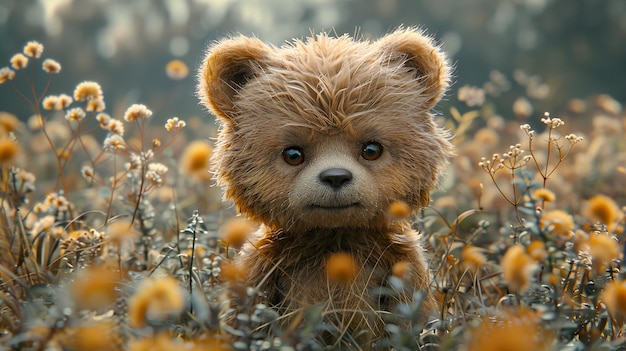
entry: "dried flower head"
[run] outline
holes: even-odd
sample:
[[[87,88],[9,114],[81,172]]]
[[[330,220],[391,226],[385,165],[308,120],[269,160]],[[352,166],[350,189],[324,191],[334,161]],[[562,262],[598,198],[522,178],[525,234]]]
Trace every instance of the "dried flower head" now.
[[[77,101],[81,101],[95,99],[103,99],[103,93],[101,87],[97,82],[91,81],[86,81],[79,83],[76,87],[74,91],[74,99]]]
[[[459,89],[457,97],[459,101],[465,102],[468,107],[480,106],[484,104],[485,98],[485,91],[480,88],[475,86],[465,85]]]
[[[19,145],[13,140],[6,136],[2,136],[0,139],[0,164],[8,163],[13,161],[17,155],[19,151]]]
[[[254,232],[255,226],[248,220],[242,217],[235,217],[228,221],[220,228],[222,233],[221,236],[223,242],[228,246],[232,248],[239,249],[247,240],[249,236]]]
[[[406,202],[398,200],[395,200],[390,203],[387,211],[390,217],[395,218],[393,219],[405,218],[409,217],[412,213],[412,211],[410,207]]]
[[[474,272],[477,272],[486,264],[487,260],[481,248],[470,245],[465,245],[461,251],[461,263],[464,269],[470,270]]]
[[[612,198],[605,195],[600,194],[592,197],[588,200],[582,211],[584,216],[594,221],[596,221],[606,225],[611,225],[620,221],[623,219],[624,215],[616,202]]]
[[[112,134],[108,136],[104,139],[103,145],[103,149],[107,152],[112,152],[121,151],[126,149],[126,145],[124,140],[120,134]]]
[[[242,265],[232,261],[224,262],[220,268],[220,276],[228,282],[232,284],[241,284],[245,282],[246,277],[246,273]]]
[[[123,124],[120,120],[114,119],[110,119],[106,127],[110,133],[115,134],[122,136],[124,135],[125,129]]]
[[[12,67],[17,70],[27,68],[29,59],[23,54],[19,53],[14,55],[13,55],[10,60],[11,64]]]
[[[0,84],[4,83],[9,80],[12,80],[15,76],[15,71],[14,71],[7,67],[4,67],[0,68]]]
[[[118,296],[116,289],[120,282],[120,273],[103,266],[93,266],[80,271],[70,288],[70,292],[78,310],[88,309],[93,310],[109,307],[114,304]]]
[[[50,59],[48,58],[43,61],[42,65],[42,69],[46,72],[50,74],[56,74],[60,73],[61,69],[61,65],[56,60]]]
[[[530,287],[533,272],[536,270],[536,264],[532,257],[527,254],[521,245],[516,245],[509,248],[504,255],[500,263],[503,270],[503,278],[508,284],[510,289],[514,291],[522,292],[526,290]]]
[[[569,236],[573,233],[570,232],[574,229],[574,222],[572,216],[566,212],[562,210],[550,210],[542,213],[540,219],[540,225],[541,229],[546,230],[548,233],[553,234],[565,236]]]
[[[342,284],[349,284],[355,279],[358,272],[357,264],[354,260],[353,256],[347,253],[342,252],[340,253],[333,253],[327,258],[326,265],[326,270],[327,276],[330,281]]]
[[[179,80],[183,79],[187,77],[189,73],[189,69],[187,65],[182,61],[178,59],[175,59],[168,62],[166,66],[166,73],[168,77],[175,80]]]
[[[524,351],[529,350],[546,351],[551,349],[552,341],[553,338],[541,328],[541,324],[531,316],[505,316],[503,321],[498,321],[494,322],[487,318],[484,318],[478,327],[472,330],[469,334],[469,340],[467,346],[467,351]]]
[[[494,129],[490,128],[482,128],[475,133],[473,138],[475,142],[484,145],[488,145],[490,146],[499,144],[500,137],[498,133]]]
[[[88,181],[90,181],[94,179],[95,173],[93,167],[86,165],[81,168],[81,175]]]
[[[80,325],[69,328],[65,328],[67,337],[63,338],[62,344],[64,348],[68,347],[72,350],[87,350],[110,351],[118,350],[117,343],[111,341],[120,337],[118,332],[115,327],[116,325],[112,322],[103,322],[89,323],[85,325],[84,321]]]
[[[42,101],[42,105],[43,109],[48,110],[54,110],[56,106],[58,100],[58,96],[54,95],[48,95],[50,96],[46,96]]]
[[[579,136],[578,136],[575,134],[569,134],[565,136],[565,138],[572,146],[583,141],[584,140],[583,137]]]
[[[140,104],[132,104],[125,112],[123,118],[127,122],[131,122],[141,118],[147,119],[152,116],[152,111],[148,109],[146,105]]]
[[[141,328],[146,326],[152,321],[163,321],[180,313],[184,306],[184,298],[182,289],[179,286],[177,280],[171,277],[164,277],[166,278],[146,279],[140,283],[135,293],[130,299],[128,305],[128,310],[129,326],[136,328]]]
[[[520,124],[520,129],[525,132],[527,136],[531,139],[533,139],[535,134],[534,130],[531,130],[531,126],[528,124],[522,124],[521,126]]]
[[[533,112],[533,107],[529,100],[527,98],[523,97],[518,97],[514,102],[512,107],[514,114],[518,117],[523,118],[527,118],[531,116]]]
[[[392,275],[398,278],[402,279],[406,277],[410,274],[411,270],[411,266],[409,262],[405,261],[401,261],[396,263],[392,266],[392,267],[391,271]]]
[[[20,121],[14,114],[6,112],[1,112],[0,110],[0,132],[2,131],[5,133],[9,133],[17,130],[21,123]]]
[[[613,260],[621,258],[620,246],[616,239],[610,235],[602,233],[592,233],[589,237],[587,244],[589,251],[589,255],[593,258],[592,265],[596,272],[600,273],[606,269],[607,265],[611,263]]]
[[[549,112],[545,112],[544,114],[544,118],[541,119],[541,122],[548,126],[550,128],[557,128],[565,124],[565,123],[562,119],[555,117],[550,117],[550,113]]]
[[[23,50],[23,53],[27,56],[38,59],[39,58],[40,58],[44,50],[44,49],[43,45],[38,42],[34,41],[29,41],[25,46]]]
[[[96,115],[96,119],[98,122],[101,128],[106,129],[107,129],[111,119],[110,115],[109,115],[105,113],[100,113]]]
[[[535,190],[532,195],[533,199],[537,200],[538,201],[551,202],[555,201],[556,196],[555,196],[554,192],[551,191],[545,188],[540,188],[536,190]]]
[[[180,121],[178,117],[175,117],[168,119],[165,125],[166,130],[170,132],[182,129],[186,126],[186,122],[181,120]]]
[[[212,149],[208,143],[204,141],[198,140],[189,144],[184,150],[180,159],[181,168],[184,173],[194,179],[200,180],[210,179],[209,169],[210,163],[210,158],[212,154]]]
[[[100,99],[92,99],[88,100],[86,105],[85,108],[86,111],[92,111],[101,112],[105,110],[105,105],[106,107],[104,100]]]
[[[71,109],[67,111],[65,115],[65,119],[72,122],[78,122],[82,121],[85,117],[86,115],[85,111],[81,108],[80,107],[76,107]]]
[[[148,163],[148,168],[145,175],[146,179],[150,181],[154,186],[161,186],[163,183],[162,175],[166,173],[169,168],[161,163],[154,162],[149,164]]]
[[[66,94],[60,94],[57,99],[56,105],[55,106],[55,110],[63,110],[69,107],[73,102],[73,101],[72,97]]]
[[[106,238],[112,242],[119,244],[126,240],[131,238],[136,235],[135,231],[128,220],[120,220],[114,222],[110,224],[106,233]]]
[[[527,253],[536,261],[541,261],[546,258],[548,254],[545,243],[543,241],[535,240],[528,245],[527,249]]]
[[[618,319],[622,321],[626,320],[626,281],[622,280],[623,281],[613,281],[607,284],[601,293],[600,298],[606,305],[609,311],[613,317]]]
[[[605,94],[600,94],[594,99],[594,103],[600,108],[606,112],[614,115],[618,115],[622,112],[622,107],[619,102],[609,95]]]
[[[143,338],[133,340],[129,342],[127,350],[130,351],[173,351],[194,350],[180,342],[176,342],[174,338],[173,338],[165,332],[162,332],[155,335],[143,337]],[[207,350],[213,350],[212,348]]]

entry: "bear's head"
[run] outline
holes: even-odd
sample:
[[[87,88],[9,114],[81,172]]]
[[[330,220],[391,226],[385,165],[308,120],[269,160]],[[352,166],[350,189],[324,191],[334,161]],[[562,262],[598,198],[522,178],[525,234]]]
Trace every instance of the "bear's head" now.
[[[431,110],[444,94],[449,82],[449,67],[444,55],[431,39],[414,29],[399,29],[375,41],[355,40],[347,36],[334,37],[324,34],[278,47],[267,45],[257,39],[241,36],[220,41],[210,47],[200,70],[198,92],[203,102],[218,118],[220,128],[213,160],[219,184],[225,188],[225,198],[233,200],[240,212],[275,229],[297,231],[331,228],[384,227],[388,221],[387,208],[394,199],[404,201],[413,209],[425,206],[452,149],[445,132],[436,125]]]

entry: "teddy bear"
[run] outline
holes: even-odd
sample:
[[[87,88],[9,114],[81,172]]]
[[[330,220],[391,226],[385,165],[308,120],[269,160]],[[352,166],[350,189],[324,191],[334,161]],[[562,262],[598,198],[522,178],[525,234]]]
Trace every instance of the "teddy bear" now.
[[[323,306],[325,323],[339,334],[346,333],[370,335],[363,345],[383,336],[383,320],[399,304],[412,302],[413,293],[373,294],[374,289],[388,287],[393,268],[399,264],[407,268],[401,277],[408,291],[422,291],[422,322],[435,311],[437,305],[429,288],[429,271],[419,237],[408,217],[395,218],[387,210],[392,203],[405,203],[412,212],[428,205],[430,195],[453,152],[449,134],[436,123],[432,109],[445,93],[450,81],[450,67],[445,55],[432,39],[417,28],[399,28],[375,40],[321,33],[302,40],[295,39],[278,47],[252,37],[236,36],[220,40],[209,47],[198,74],[198,94],[202,102],[217,118],[219,129],[212,161],[218,184],[223,188],[225,199],[232,200],[240,213],[261,226],[242,250],[239,263],[246,275],[246,284],[262,293],[255,302],[265,304],[280,312],[287,326],[293,324],[298,314],[312,306]],[[328,278],[328,258],[338,253],[348,254],[357,268],[348,282]]]

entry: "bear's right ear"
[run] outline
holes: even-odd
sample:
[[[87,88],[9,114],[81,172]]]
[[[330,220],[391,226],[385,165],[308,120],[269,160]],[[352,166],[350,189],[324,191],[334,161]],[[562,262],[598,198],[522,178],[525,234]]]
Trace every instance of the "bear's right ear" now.
[[[228,121],[234,116],[234,99],[239,90],[246,85],[255,74],[265,66],[271,52],[270,48],[258,39],[241,36],[236,38],[226,39],[218,42],[209,48],[199,72],[197,93],[203,104],[217,116]]]

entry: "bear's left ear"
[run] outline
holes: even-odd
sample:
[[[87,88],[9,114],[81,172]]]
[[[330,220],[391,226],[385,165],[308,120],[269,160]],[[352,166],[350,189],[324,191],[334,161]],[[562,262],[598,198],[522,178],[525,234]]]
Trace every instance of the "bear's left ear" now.
[[[260,40],[243,36],[222,40],[210,47],[205,57],[199,72],[197,93],[204,105],[216,115],[226,121],[230,121],[236,113],[234,101],[238,92],[266,66],[272,50]]]
[[[442,97],[449,85],[450,75],[450,67],[447,61],[446,56],[439,47],[435,45],[432,39],[414,28],[399,29],[386,35],[375,42],[382,52],[391,63],[396,63],[401,64],[409,68],[413,71],[418,82],[426,97],[425,107],[430,110]]]

